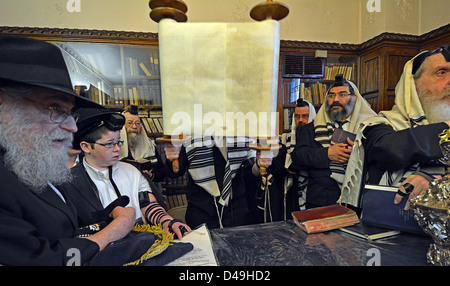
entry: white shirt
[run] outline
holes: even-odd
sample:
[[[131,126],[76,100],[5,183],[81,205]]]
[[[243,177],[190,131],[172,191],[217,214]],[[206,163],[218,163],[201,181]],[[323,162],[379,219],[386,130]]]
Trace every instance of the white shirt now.
[[[345,121],[345,123],[340,127],[345,131],[349,131],[350,127],[350,123],[352,119],[352,115],[350,115]],[[334,122],[334,125],[337,129],[339,126],[340,125],[336,122]]]
[[[121,195],[125,195],[130,198],[130,202],[127,206],[134,207],[136,214],[136,220],[142,216],[139,205],[138,193],[140,192],[147,191],[152,192],[148,182],[138,169],[130,164],[119,161],[112,169],[112,177]],[[86,171],[96,186],[99,193],[100,200],[103,206],[106,207],[118,197],[109,179],[109,175],[108,170],[101,171],[89,165],[84,158],[83,161]]]

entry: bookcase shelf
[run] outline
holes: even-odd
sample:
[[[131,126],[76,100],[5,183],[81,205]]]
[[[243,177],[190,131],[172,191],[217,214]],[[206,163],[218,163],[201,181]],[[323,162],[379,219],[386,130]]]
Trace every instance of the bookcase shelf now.
[[[103,105],[115,105],[120,106],[137,105],[141,106],[154,105],[161,105],[161,95],[159,65],[159,51],[157,46],[147,46],[143,47],[139,46],[124,44],[94,43],[64,42],[55,43],[61,48],[68,67],[74,85],[79,87],[80,92],[84,92],[90,99]]]

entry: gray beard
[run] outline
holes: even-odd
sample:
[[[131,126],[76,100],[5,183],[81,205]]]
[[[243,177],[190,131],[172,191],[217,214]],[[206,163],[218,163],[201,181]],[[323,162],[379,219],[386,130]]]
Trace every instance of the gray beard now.
[[[140,144],[141,141],[139,140],[141,135],[141,134],[136,133],[132,133],[135,134],[134,136],[130,134],[129,133],[127,137],[128,143],[128,145],[130,149],[134,150],[138,148]]]
[[[331,111],[331,109],[330,104],[329,106],[327,101],[326,103],[325,110],[331,120],[331,122],[340,121],[341,121],[352,113],[356,103],[356,101],[353,97],[352,99],[347,105],[343,106],[343,110],[341,111],[335,112]]]
[[[11,120],[7,123],[0,121],[0,145],[5,151],[4,158],[5,166],[10,170],[15,173],[20,181],[34,191],[38,193],[42,192],[49,184],[58,185],[72,181],[72,176],[68,165],[68,153],[70,149],[73,136],[71,132],[58,128],[46,134],[42,130],[41,122],[36,114],[25,114],[18,105],[11,104],[7,107],[3,103],[4,111],[11,115]],[[67,139],[62,147],[56,148],[52,143],[53,139]]]

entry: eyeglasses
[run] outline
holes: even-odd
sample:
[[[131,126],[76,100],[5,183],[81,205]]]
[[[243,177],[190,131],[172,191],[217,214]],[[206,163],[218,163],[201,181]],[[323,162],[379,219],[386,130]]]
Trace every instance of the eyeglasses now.
[[[110,149],[115,148],[116,145],[120,147],[122,146],[124,142],[123,140],[118,140],[120,141],[109,143],[103,143],[93,142],[89,144],[97,144],[103,146],[105,148]]]
[[[135,125],[136,127],[140,127],[141,123],[140,122],[136,122],[128,121],[126,123],[127,126],[131,126]]]
[[[43,107],[47,110],[50,110],[50,120],[54,123],[61,123],[63,122],[67,119],[69,115],[73,117],[76,123],[78,121],[79,117],[79,115],[69,110],[64,109],[54,104],[49,106],[33,100],[27,97],[22,97],[25,99]]]
[[[337,94],[333,93],[330,93],[326,95],[326,98],[329,99],[334,99],[337,95],[339,99],[342,99],[352,94],[349,93],[347,92],[341,92]]]

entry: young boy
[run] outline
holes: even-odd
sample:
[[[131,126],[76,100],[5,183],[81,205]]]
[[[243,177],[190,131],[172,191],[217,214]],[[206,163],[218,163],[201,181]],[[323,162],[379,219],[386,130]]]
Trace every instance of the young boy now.
[[[127,196],[130,200],[129,205],[135,208],[137,219],[141,218],[149,224],[161,224],[166,231],[172,231],[181,239],[184,233],[190,231],[190,227],[178,220],[174,220],[158,203],[149,184],[140,171],[130,164],[118,161],[123,142],[120,137],[120,132],[126,120],[123,115],[107,109],[97,108],[83,108],[76,111],[80,115],[77,124],[78,129],[74,137],[74,146],[80,146],[84,156],[81,162],[72,169],[75,176],[74,182],[71,186],[72,190],[67,193],[74,195],[80,220],[86,225],[96,223],[95,219],[99,219],[98,214],[106,207],[122,196]]]

